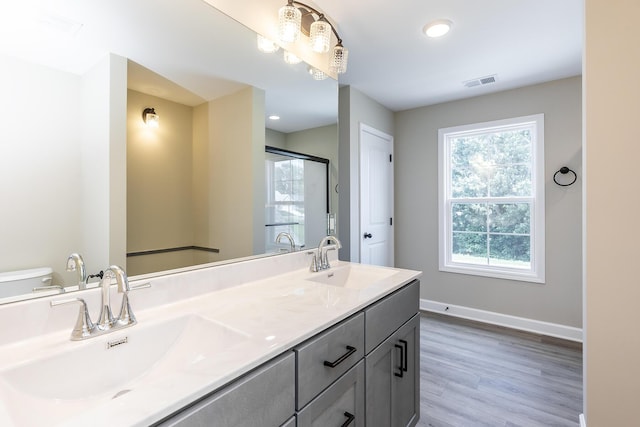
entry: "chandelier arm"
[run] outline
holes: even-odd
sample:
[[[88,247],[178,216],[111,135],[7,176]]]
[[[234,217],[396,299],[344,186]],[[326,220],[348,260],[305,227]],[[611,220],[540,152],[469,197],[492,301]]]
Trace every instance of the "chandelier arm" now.
[[[309,9],[313,13],[317,15],[319,20],[323,20],[329,23],[333,33],[338,41],[338,45],[342,45],[342,40],[337,31],[332,23],[327,19],[325,15],[314,8],[304,3],[293,0],[288,0],[288,3],[297,5],[302,6]]]

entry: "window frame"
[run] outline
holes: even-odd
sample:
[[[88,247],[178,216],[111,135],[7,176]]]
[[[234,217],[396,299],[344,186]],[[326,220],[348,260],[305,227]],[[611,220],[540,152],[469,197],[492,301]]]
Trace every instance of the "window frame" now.
[[[438,129],[438,200],[439,222],[439,271],[539,283],[545,283],[545,191],[544,168],[544,113],[532,115]],[[455,137],[509,130],[509,129],[531,125],[532,137],[532,161],[531,166],[532,196],[496,197],[479,198],[490,203],[497,201],[507,203],[525,200],[531,203],[530,243],[531,269],[525,269],[467,263],[452,260],[453,235],[451,213],[452,201],[461,200],[451,197],[451,142]]]

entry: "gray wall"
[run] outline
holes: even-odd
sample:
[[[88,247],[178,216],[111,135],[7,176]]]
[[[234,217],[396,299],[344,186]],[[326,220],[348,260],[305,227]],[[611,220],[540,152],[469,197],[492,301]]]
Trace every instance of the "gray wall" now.
[[[356,262],[360,261],[359,244],[360,227],[359,222],[359,128],[361,123],[393,136],[395,126],[393,113],[372,99],[350,86],[343,86],[339,92],[339,196],[338,235],[342,245],[339,255],[341,260],[348,260]]]
[[[400,112],[395,114],[395,208],[396,216],[395,243],[396,266],[424,271],[420,298],[575,327],[582,326],[581,183],[581,77],[575,77],[534,86]],[[540,284],[442,272],[438,272],[438,128],[448,127],[527,115],[545,113],[546,237],[546,284]],[[579,179],[572,187],[560,187],[554,184],[552,178],[555,171],[565,165],[577,172]]]

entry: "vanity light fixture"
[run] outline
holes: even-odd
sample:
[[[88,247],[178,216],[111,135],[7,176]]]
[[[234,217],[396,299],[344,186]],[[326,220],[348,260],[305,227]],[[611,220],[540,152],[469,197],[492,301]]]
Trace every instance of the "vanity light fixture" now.
[[[143,120],[148,127],[156,128],[159,127],[159,117],[156,113],[154,108],[145,108],[142,113]]]
[[[258,48],[261,52],[268,53],[273,53],[279,50],[280,47],[274,42],[270,40],[259,34],[257,36],[257,44]]]
[[[300,2],[292,0],[288,0],[288,4],[279,9],[278,35],[281,42],[286,43],[292,43],[298,40],[301,32],[308,37],[311,49],[317,53],[326,53],[330,51],[330,45],[331,35],[333,32],[338,42],[330,53],[329,64],[329,69],[339,74],[345,73],[347,68],[348,51],[342,44],[342,40],[335,28],[328,20],[325,15],[312,7]]]
[[[308,70],[309,74],[311,75],[314,80],[324,80],[328,77],[326,73],[323,72],[323,71],[309,65]]]
[[[429,23],[423,27],[423,31],[425,35],[431,38],[435,38],[442,37],[450,31],[452,25],[452,21],[444,19],[439,19]]]
[[[292,65],[298,64],[303,60],[297,56],[289,51],[285,50],[284,53],[284,59],[285,63]]]

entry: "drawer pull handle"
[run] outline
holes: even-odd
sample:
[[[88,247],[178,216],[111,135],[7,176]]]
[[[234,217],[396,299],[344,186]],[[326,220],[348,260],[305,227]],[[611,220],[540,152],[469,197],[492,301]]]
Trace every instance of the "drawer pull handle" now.
[[[408,371],[408,342],[405,340],[399,340],[399,342],[403,345],[404,349],[404,363],[403,361],[404,366],[402,368],[403,371],[406,372]]]
[[[400,349],[401,356],[400,357],[400,363],[399,372],[394,372],[395,377],[403,378],[403,374],[404,370],[403,367],[404,353],[405,355],[404,349],[401,345],[395,344],[394,347]]]
[[[354,347],[350,346],[346,346],[347,352],[336,360],[334,362],[324,361],[324,366],[330,367],[333,368],[337,366],[358,350]]]
[[[344,416],[347,417],[347,420],[343,423],[341,427],[346,427],[352,423],[355,419],[355,415],[352,414],[348,412],[344,412]]]

